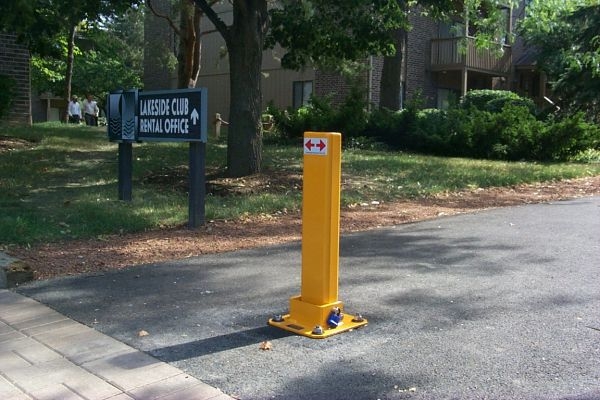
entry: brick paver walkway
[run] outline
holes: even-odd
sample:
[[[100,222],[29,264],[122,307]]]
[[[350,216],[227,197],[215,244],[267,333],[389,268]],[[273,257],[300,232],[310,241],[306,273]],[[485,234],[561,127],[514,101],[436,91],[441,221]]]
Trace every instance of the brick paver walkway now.
[[[232,398],[186,374],[180,370],[79,323],[69,319],[61,314],[31,299],[7,290],[0,290],[0,399],[7,400],[27,399],[52,400],[104,400],[154,399],[169,400],[224,400]]]

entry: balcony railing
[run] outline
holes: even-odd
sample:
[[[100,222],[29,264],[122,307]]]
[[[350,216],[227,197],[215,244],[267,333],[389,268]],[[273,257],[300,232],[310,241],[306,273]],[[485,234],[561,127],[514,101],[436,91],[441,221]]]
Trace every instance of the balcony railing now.
[[[509,75],[512,61],[512,54],[511,47],[507,45],[502,45],[502,51],[499,55],[496,49],[476,48],[474,38],[470,37],[464,38],[459,37],[455,38],[432,39],[431,44],[431,68],[433,71],[456,70],[465,68],[482,72],[496,73],[504,75]]]

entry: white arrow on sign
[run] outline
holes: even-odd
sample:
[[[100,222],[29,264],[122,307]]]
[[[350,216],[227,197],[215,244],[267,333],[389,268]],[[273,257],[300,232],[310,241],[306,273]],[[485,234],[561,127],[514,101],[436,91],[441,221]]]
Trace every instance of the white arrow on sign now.
[[[199,115],[196,109],[194,108],[192,111],[191,115],[190,115],[193,125],[196,125],[198,118],[199,120]]]

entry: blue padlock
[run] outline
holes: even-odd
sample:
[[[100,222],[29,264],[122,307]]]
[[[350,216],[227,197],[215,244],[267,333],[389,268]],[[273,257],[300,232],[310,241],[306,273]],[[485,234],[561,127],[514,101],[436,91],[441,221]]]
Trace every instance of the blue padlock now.
[[[330,313],[327,319],[327,323],[330,328],[335,328],[339,327],[342,323],[343,317],[343,313],[342,313],[340,308],[338,307],[334,307]]]

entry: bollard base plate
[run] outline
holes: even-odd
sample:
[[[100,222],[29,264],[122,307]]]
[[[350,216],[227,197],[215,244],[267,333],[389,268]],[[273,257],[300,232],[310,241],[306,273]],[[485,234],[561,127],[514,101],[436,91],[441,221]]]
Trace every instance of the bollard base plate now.
[[[341,333],[362,327],[367,325],[368,321],[364,319],[360,322],[353,322],[354,317],[350,315],[345,315],[343,321],[342,325],[332,329],[325,326],[323,326],[322,334],[313,333],[316,325],[310,326],[304,326],[300,325],[288,315],[283,315],[283,322],[276,322],[271,319],[267,323],[271,326],[277,327],[296,334],[315,339],[322,339]]]
[[[322,339],[367,325],[368,321],[362,317],[360,318],[345,313],[341,324],[335,328],[328,327],[326,322],[327,318],[333,307],[338,307],[343,309],[343,303],[339,301],[322,305],[316,305],[302,301],[300,296],[290,298],[290,313],[282,317],[282,320],[277,321],[271,318],[268,322],[269,325],[303,336],[316,339]],[[322,327],[321,333],[314,329],[318,326]]]

